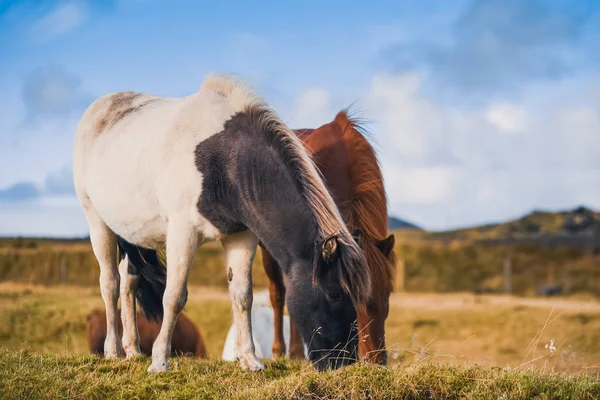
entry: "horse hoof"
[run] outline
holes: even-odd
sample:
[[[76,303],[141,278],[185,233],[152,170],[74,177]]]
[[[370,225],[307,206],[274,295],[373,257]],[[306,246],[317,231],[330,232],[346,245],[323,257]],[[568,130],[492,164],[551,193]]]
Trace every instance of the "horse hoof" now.
[[[119,358],[117,352],[105,352],[105,356],[104,358],[108,360],[115,360]]]
[[[240,357],[239,362],[240,360],[240,365],[243,370],[250,371],[260,371],[265,369],[264,365],[261,361],[260,362],[256,356],[252,355],[253,356],[248,356]]]
[[[104,358],[108,360],[114,360],[118,359],[123,356],[124,353],[122,349],[111,349],[106,351],[104,351]]]
[[[141,352],[137,351],[130,351],[126,352],[126,359],[135,359],[140,358],[143,356]]]
[[[139,346],[133,345],[127,345],[129,346],[124,346],[124,351],[126,359],[130,359],[137,358],[142,356],[142,354],[139,348]]]
[[[153,362],[149,367],[147,371],[149,373],[156,373],[165,372],[168,370],[168,366],[166,362],[155,363]]]
[[[286,351],[284,345],[283,347],[279,345],[273,345],[272,348],[273,359],[276,359],[281,357],[285,357],[285,355]]]

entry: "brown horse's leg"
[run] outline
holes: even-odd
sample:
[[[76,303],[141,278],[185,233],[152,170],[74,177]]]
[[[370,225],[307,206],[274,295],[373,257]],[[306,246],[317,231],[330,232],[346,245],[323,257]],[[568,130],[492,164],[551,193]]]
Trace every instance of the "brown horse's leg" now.
[[[296,325],[290,316],[290,342],[289,359],[296,359],[305,360],[305,355],[304,348],[301,336],[299,331]]]
[[[358,318],[359,340],[359,356],[360,360],[383,365],[387,364],[387,351],[385,345],[385,322],[387,315],[387,309],[374,311],[372,307],[367,307],[367,311],[361,309],[357,313]]]
[[[271,303],[274,313],[274,341],[272,347],[273,357],[285,356],[286,346],[283,331],[283,322],[285,299],[285,287],[281,270],[278,264],[266,249],[261,248],[263,264],[265,271],[270,282],[269,290]]]

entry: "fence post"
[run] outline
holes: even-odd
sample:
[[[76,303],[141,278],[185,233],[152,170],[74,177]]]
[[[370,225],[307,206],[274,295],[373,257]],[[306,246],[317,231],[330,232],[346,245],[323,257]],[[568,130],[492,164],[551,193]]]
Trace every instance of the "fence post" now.
[[[61,260],[60,271],[60,283],[66,283],[67,277],[67,268],[66,257],[63,253]]]
[[[505,258],[503,265],[504,285],[504,291],[509,294],[512,292],[511,273],[511,259],[509,258]]]
[[[567,263],[566,265],[566,262],[563,268],[563,274],[564,274],[563,278],[564,292],[565,294],[569,294],[571,290],[571,276],[569,272],[569,268]]]
[[[396,272],[394,286],[394,291],[397,292],[404,292],[405,290],[405,263],[404,259],[400,258],[398,258],[396,265]]]
[[[548,266],[547,271],[547,285],[551,286],[556,284],[556,273],[555,269],[556,265],[554,263],[550,263]]]

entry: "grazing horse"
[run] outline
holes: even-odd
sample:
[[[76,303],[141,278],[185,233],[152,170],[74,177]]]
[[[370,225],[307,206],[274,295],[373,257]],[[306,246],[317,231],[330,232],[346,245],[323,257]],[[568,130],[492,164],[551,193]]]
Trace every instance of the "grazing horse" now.
[[[310,358],[316,368],[336,367],[353,361],[345,358],[346,351],[358,347],[352,331],[357,308],[370,298],[371,285],[364,254],[354,240],[313,161],[301,142],[268,105],[238,80],[227,76],[212,76],[205,79],[197,92],[182,98],[168,98],[133,92],[119,92],[103,96],[92,103],[81,118],[74,138],[73,169],[75,190],[89,225],[91,246],[100,266],[100,287],[106,310],[107,330],[104,352],[106,358],[117,358],[124,352],[128,358],[139,354],[139,338],[136,332],[135,297],[149,320],[161,320],[161,329],[153,345],[150,372],[166,371],[175,321],[187,301],[187,281],[190,267],[198,247],[208,241],[220,241],[224,247],[231,302],[238,333],[235,356],[244,370],[263,370],[264,366],[255,354],[251,328],[252,285],[251,266],[259,241],[282,266],[287,280],[288,308],[311,351]],[[119,338],[117,304],[120,293],[122,300],[123,340]],[[166,250],[166,269],[156,252],[164,246]],[[321,306],[323,294],[329,300],[327,307]]]
[[[176,321],[172,336],[171,349],[171,355],[175,355],[194,356],[200,358],[206,358],[205,344],[199,331],[195,324],[182,312]],[[106,317],[106,312],[96,309],[87,315],[88,331],[88,340],[90,352],[94,354],[103,355],[104,351],[104,344],[107,332]],[[140,340],[140,349],[142,353],[151,356],[152,346],[158,335],[160,328],[160,324],[153,321],[149,321],[143,314],[138,313],[137,317],[138,329]],[[120,338],[123,330],[120,322],[118,329]]]
[[[359,233],[357,239],[367,258],[366,270],[371,279],[373,296],[365,303],[365,307],[358,307],[359,355],[360,359],[386,365],[387,355],[385,344],[385,323],[389,308],[389,297],[392,289],[395,260],[393,249],[395,240],[393,234],[388,236],[386,196],[382,176],[375,153],[364,134],[364,128],[344,110],[338,113],[333,121],[316,129],[299,129],[295,131],[305,145],[313,154],[313,158],[324,177],[326,184],[341,212],[350,231]],[[261,249],[264,268],[270,280],[270,297],[275,316],[274,329],[273,354],[277,356],[286,354],[282,322],[286,289],[280,266],[268,250]],[[304,358],[304,348],[298,328],[302,331],[302,322],[292,316],[290,323],[290,342],[289,355],[293,358]],[[320,302],[324,308],[331,301],[332,293],[322,293]]]

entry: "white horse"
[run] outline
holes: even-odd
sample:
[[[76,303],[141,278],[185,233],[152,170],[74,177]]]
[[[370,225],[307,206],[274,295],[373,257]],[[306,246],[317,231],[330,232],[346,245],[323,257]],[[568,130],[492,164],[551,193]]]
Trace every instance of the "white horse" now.
[[[132,92],[119,92],[100,97],[84,112],[74,137],[73,166],[75,190],[89,224],[91,245],[100,266],[100,289],[106,307],[107,333],[104,348],[105,358],[117,358],[124,352],[128,358],[140,355],[135,309],[136,296],[147,317],[162,320],[161,330],[153,346],[150,372],[167,371],[173,326],[187,299],[187,280],[190,266],[198,246],[208,241],[220,240],[224,248],[234,318],[237,328],[236,357],[243,369],[258,370],[265,368],[256,356],[251,331],[252,284],[251,265],[259,241],[283,265],[289,266],[284,273],[291,283],[286,296],[297,306],[291,310],[306,342],[317,324],[325,332],[331,323],[337,325],[321,335],[334,347],[343,342],[350,332],[345,320],[352,318],[353,304],[368,299],[370,283],[366,272],[364,256],[347,229],[312,160],[295,135],[264,102],[236,80],[225,76],[206,78],[199,91],[183,98],[168,98]],[[338,299],[341,290],[353,303],[337,302],[341,319],[320,321],[318,310],[311,309],[311,302],[323,291]],[[123,340],[119,340],[117,306],[119,291],[122,298]],[[156,249],[166,248],[167,270],[156,256]]]

